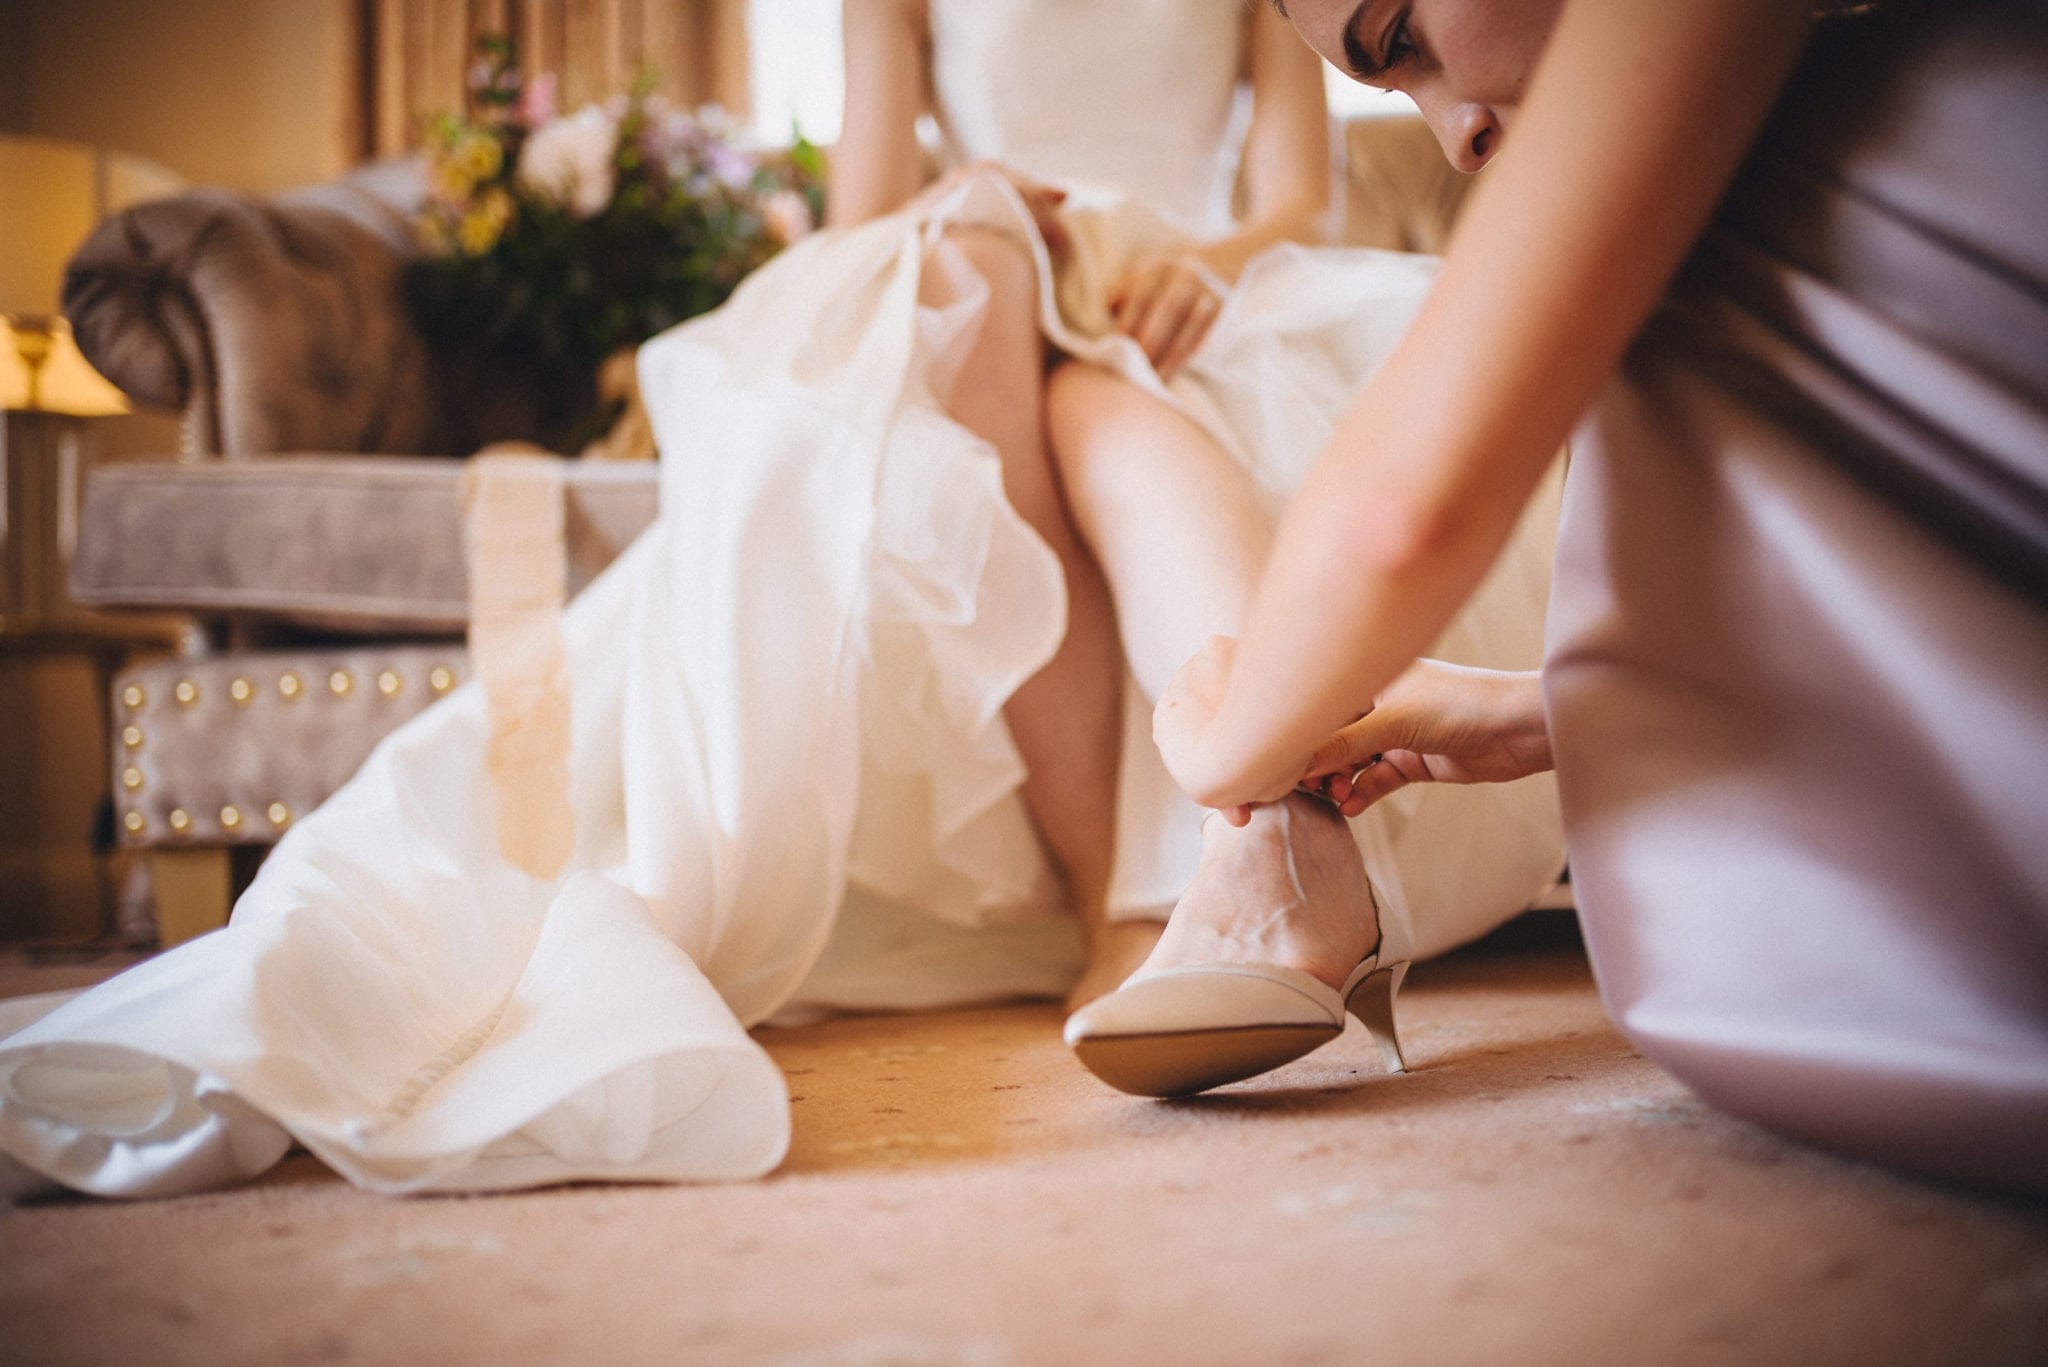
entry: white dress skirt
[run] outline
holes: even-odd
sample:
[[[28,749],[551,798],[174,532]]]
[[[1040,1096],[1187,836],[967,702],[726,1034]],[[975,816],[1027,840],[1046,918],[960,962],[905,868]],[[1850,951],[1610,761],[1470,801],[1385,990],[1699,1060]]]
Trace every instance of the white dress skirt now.
[[[782,1077],[746,1030],[781,1011],[937,1006],[1062,992],[1079,967],[1078,937],[1018,791],[1024,770],[1001,716],[1005,700],[1051,656],[1064,631],[1064,592],[1055,557],[1004,500],[996,455],[937,404],[974,307],[920,308],[920,280],[945,225],[966,222],[1028,239],[1041,266],[1043,326],[1055,344],[1171,398],[1222,440],[1277,505],[1312,461],[1343,404],[1394,343],[1428,285],[1432,262],[1382,253],[1274,250],[1253,263],[1196,358],[1164,389],[1129,339],[1107,334],[1103,290],[1130,256],[1177,233],[1136,204],[1073,204],[1074,256],[1057,272],[1007,183],[971,179],[932,211],[810,237],[754,275],[727,306],[650,342],[640,368],[661,451],[661,519],[558,617],[515,622],[502,689],[469,684],[385,739],[353,780],[284,837],[224,929],[169,951],[86,993],[0,1005],[0,1165],[8,1184],[146,1197],[219,1186],[259,1174],[298,1141],[356,1184],[386,1192],[505,1188],[584,1179],[706,1180],[757,1177],[781,1161],[791,1124]],[[1501,788],[1409,790],[1355,822],[1384,915],[1409,919],[1424,953],[1467,939],[1519,910],[1557,875],[1563,859],[1553,787],[1538,780]],[[1134,696],[1114,893],[1120,914],[1163,914],[1192,873],[1198,814],[1167,782]],[[1546,496],[1439,651],[1469,664],[1536,665],[1556,514]],[[548,517],[546,465],[524,514]]]

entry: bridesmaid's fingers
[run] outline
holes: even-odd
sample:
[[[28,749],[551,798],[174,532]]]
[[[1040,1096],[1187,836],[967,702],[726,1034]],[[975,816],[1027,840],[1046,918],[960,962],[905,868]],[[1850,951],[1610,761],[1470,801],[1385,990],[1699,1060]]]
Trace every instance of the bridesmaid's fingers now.
[[[1407,785],[1411,780],[1401,767],[1389,762],[1381,761],[1361,769],[1352,777],[1350,792],[1339,808],[1346,817],[1356,817],[1377,801]]]

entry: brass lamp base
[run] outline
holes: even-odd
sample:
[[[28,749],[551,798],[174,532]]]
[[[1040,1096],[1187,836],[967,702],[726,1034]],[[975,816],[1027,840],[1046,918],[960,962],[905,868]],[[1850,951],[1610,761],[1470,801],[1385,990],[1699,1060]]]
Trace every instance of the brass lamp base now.
[[[19,314],[7,316],[17,353],[26,371],[27,383],[25,408],[38,411],[41,407],[40,377],[42,369],[52,353],[55,344],[57,319],[50,315]]]

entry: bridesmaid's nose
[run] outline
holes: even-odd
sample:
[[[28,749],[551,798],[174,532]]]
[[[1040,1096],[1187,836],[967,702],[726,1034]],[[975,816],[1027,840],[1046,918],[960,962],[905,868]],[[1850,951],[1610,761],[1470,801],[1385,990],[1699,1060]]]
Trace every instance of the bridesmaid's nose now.
[[[1469,174],[1478,171],[1498,152],[1505,126],[1491,107],[1481,103],[1460,101],[1446,103],[1435,108],[1424,106],[1423,111],[1447,158],[1459,172]]]

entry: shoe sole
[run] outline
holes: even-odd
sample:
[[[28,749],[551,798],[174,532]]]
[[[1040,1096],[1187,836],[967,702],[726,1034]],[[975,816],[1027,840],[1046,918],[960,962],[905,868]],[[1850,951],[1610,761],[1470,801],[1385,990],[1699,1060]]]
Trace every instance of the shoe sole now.
[[[1341,1028],[1310,1026],[1252,1026],[1099,1037],[1078,1040],[1072,1047],[1079,1060],[1101,1081],[1130,1095],[1162,1099],[1184,1097],[1265,1073],[1302,1057],[1341,1035]]]

